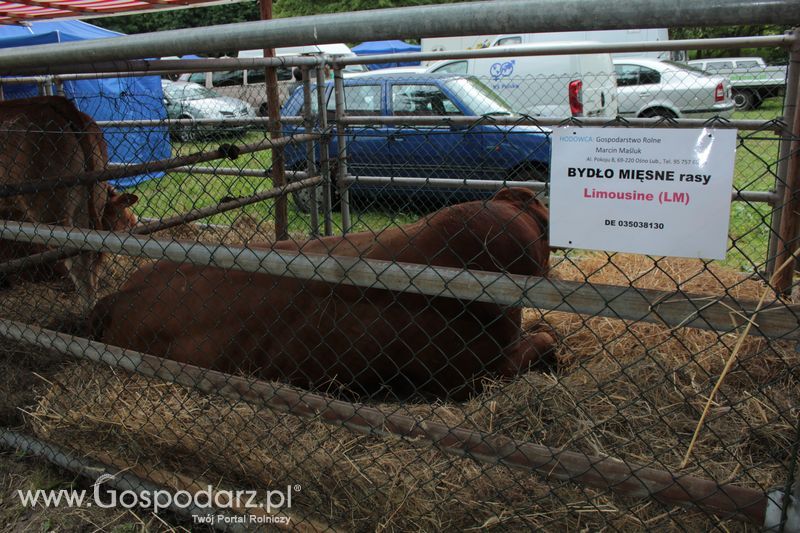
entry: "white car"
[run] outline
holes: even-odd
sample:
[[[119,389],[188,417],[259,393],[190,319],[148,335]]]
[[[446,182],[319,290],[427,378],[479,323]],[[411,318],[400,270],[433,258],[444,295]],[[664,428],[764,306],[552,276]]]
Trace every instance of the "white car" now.
[[[623,116],[643,118],[648,117],[693,118],[730,117],[735,106],[731,96],[731,84],[727,78],[709,75],[700,70],[681,63],[640,58],[619,58],[613,60],[617,78],[619,115]]]

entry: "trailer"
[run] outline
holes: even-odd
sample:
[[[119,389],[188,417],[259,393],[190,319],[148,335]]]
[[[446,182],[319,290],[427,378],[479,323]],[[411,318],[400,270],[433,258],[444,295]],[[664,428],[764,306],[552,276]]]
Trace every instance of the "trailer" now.
[[[787,66],[768,66],[761,57],[736,58],[719,58],[695,60],[689,61],[689,65],[696,67],[710,74],[724,76],[730,79],[732,87],[734,103],[739,110],[750,110],[759,108],[765,99],[783,95],[785,91],[787,75]]]

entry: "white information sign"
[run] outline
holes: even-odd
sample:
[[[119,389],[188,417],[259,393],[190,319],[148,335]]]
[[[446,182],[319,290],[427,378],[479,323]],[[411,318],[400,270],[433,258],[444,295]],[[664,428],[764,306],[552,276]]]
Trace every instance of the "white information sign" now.
[[[712,129],[574,128],[553,129],[550,195],[550,246],[638,253],[651,255],[722,259],[726,254],[737,131]]]

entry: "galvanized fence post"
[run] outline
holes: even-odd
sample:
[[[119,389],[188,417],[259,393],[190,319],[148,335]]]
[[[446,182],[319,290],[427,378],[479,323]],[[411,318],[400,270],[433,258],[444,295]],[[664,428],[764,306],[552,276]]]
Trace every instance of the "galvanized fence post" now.
[[[303,107],[304,124],[306,132],[311,132],[314,124],[313,119],[313,113],[311,107],[312,98],[311,91],[311,82],[308,67],[302,67],[303,91],[304,100]],[[317,187],[311,187],[308,190],[310,200],[308,205],[310,218],[310,237],[317,237],[319,234],[319,223]],[[307,170],[309,178],[317,174],[315,159],[314,140],[309,139],[306,143]]]
[[[322,180],[322,206],[324,222],[324,236],[333,236],[332,221],[331,175],[330,164],[330,149],[329,136],[327,131],[328,127],[326,92],[326,81],[324,77],[324,70],[323,65],[319,65],[316,69],[316,78],[318,117],[319,127],[323,134],[319,142],[320,150],[320,173]]]
[[[342,233],[343,235],[349,232],[351,228],[350,207],[349,202],[347,156],[347,141],[346,126],[341,121],[346,116],[344,85],[342,71],[337,65],[334,69],[334,86],[336,110],[335,115],[337,126],[338,152],[337,157],[337,177],[341,211],[342,217]]]
[[[795,37],[795,41],[789,52],[789,65],[787,69],[787,76],[782,119],[786,126],[786,132],[794,132],[795,109],[800,81],[800,41],[800,31],[796,28],[790,33]],[[779,204],[773,206],[770,229],[766,268],[766,279],[770,279],[776,268],[776,256],[779,252],[778,248],[780,239],[780,229],[783,206]],[[784,198],[789,165],[791,138],[782,138],[780,142],[779,157],[775,189],[776,195],[780,202]]]
[[[780,210],[775,261],[772,269],[777,269],[794,253],[798,246],[797,237],[800,230],[800,166],[800,106],[800,93],[797,89],[797,77],[800,73],[800,46],[796,41],[791,52],[790,76],[794,76],[793,100],[786,99],[787,112],[792,112],[792,119],[788,128],[789,138],[782,139],[780,152],[781,160],[781,166],[785,174],[779,177],[779,182],[783,183],[782,203]],[[790,290],[795,268],[785,268],[775,276],[775,290],[780,293],[785,293]]]

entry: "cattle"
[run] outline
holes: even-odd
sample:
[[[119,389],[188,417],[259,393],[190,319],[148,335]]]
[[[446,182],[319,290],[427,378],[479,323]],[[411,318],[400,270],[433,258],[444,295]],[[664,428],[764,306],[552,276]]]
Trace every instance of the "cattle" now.
[[[108,161],[107,147],[101,130],[91,117],[81,112],[67,99],[60,97],[38,97],[29,99],[0,102],[0,183],[7,186],[78,175],[86,172],[106,169]],[[118,193],[109,185],[102,182],[86,185],[78,185],[0,199],[0,218],[19,221],[82,227],[91,229],[126,230],[136,224],[136,218],[129,208],[136,200],[135,195]],[[66,271],[88,310],[96,301],[97,277],[102,255],[94,252],[83,252],[79,255],[62,260],[62,264],[31,268],[16,275],[26,279],[37,279]],[[43,246],[4,240],[0,245],[0,260],[5,261],[31,255],[46,250]]]
[[[538,364],[554,361],[555,334],[542,326],[527,334],[521,330],[522,308],[341,284],[159,261],[148,265],[133,274],[119,292],[100,300],[91,317],[95,338],[105,343],[226,372],[241,372],[306,388],[332,390],[362,397],[409,397],[415,395],[460,400],[479,390],[484,375],[513,376]],[[546,275],[548,267],[547,210],[527,189],[515,188],[500,191],[491,199],[448,206],[410,225],[387,229],[379,233],[353,233],[343,237],[326,237],[298,243],[287,240],[274,245],[273,250],[311,255],[355,257],[536,276]]]

